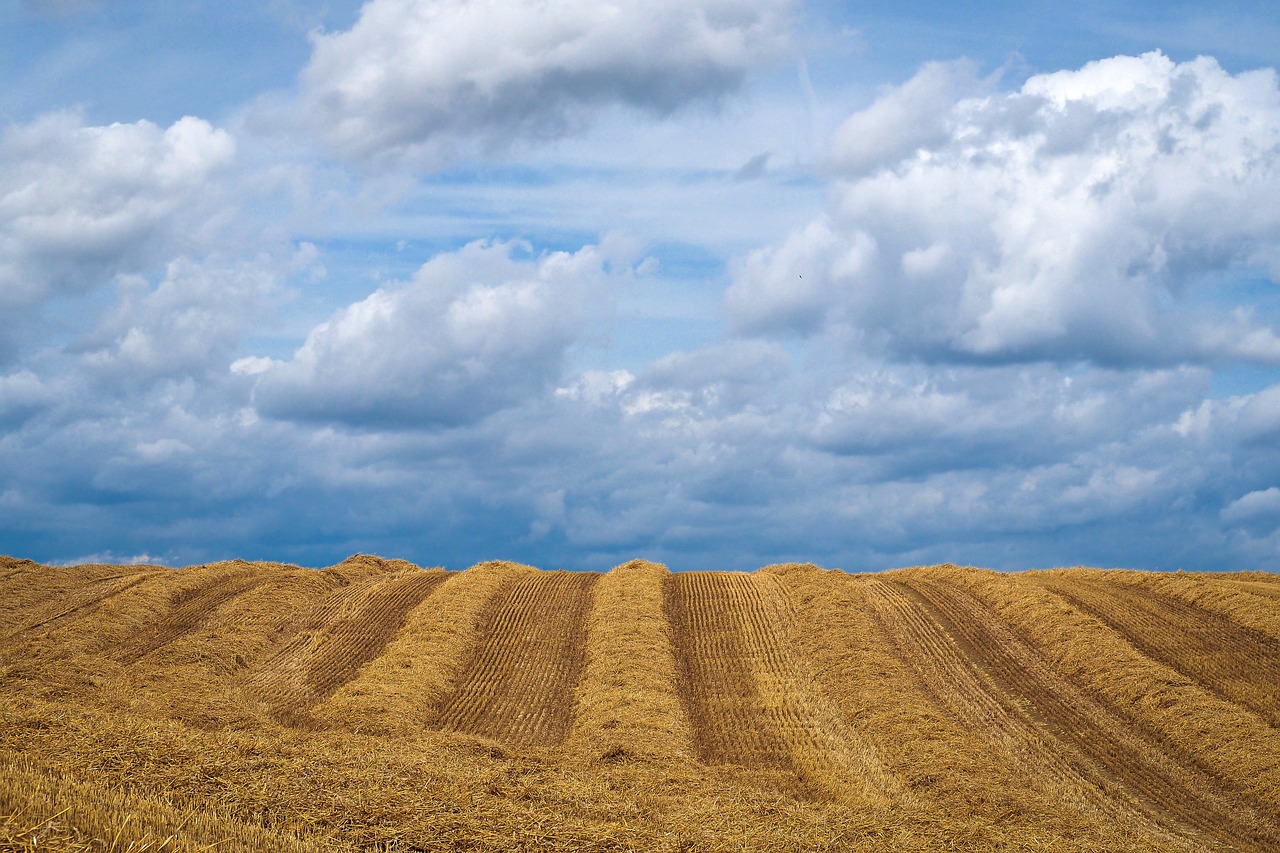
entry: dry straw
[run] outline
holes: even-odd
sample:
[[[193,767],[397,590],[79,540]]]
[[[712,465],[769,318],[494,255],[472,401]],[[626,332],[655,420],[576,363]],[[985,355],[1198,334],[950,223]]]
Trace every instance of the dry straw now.
[[[150,567],[48,567],[0,558],[0,850],[533,850],[738,851],[1275,849],[1280,843],[1280,747],[1275,729],[1249,705],[1274,684],[1215,688],[1193,646],[1154,646],[1168,629],[1199,638],[1212,619],[1231,620],[1223,644],[1251,630],[1256,654],[1276,621],[1276,582],[1259,576],[1003,575],[945,566],[871,576],[787,564],[748,574],[673,575],[660,565],[636,560],[596,577],[558,575],[511,563],[488,563],[450,574],[360,555],[323,571],[233,561],[178,570]],[[1070,584],[1087,584],[1098,614],[1128,603],[1139,587],[1164,597],[1172,624],[1152,627],[1122,614],[1108,622],[1071,603]],[[450,704],[521,718],[504,725],[483,713],[449,717]],[[1153,780],[1135,779],[1128,765],[1152,770]]]
[[[577,715],[568,748],[569,755],[590,761],[649,760],[687,758],[691,736],[689,724],[671,675],[675,669],[671,632],[663,610],[663,584],[669,572],[663,565],[635,560],[612,570],[594,586],[595,603],[587,624],[587,658],[577,694]]]
[[[1203,764],[1210,773],[1248,795],[1248,802],[1236,803],[1240,810],[1254,812],[1255,831],[1262,837],[1275,837],[1280,807],[1280,734],[1252,713],[1209,692],[1185,676],[1140,653],[1111,628],[1025,578],[950,567],[943,576],[949,581],[968,589],[1040,653],[1057,671],[1081,684],[1111,706],[1168,745],[1173,752],[1169,760],[1177,765],[1180,751]],[[1216,792],[1202,791],[1202,799],[1212,799]],[[1187,779],[1203,778],[1188,770]]]

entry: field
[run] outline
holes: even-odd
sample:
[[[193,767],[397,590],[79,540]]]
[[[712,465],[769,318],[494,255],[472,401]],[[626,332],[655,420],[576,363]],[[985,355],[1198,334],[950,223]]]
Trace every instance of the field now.
[[[485,563],[457,573],[361,555],[322,570],[237,561],[181,568],[110,566],[51,567],[0,556],[0,851],[641,850],[1280,850],[1280,577],[1258,573],[1166,574],[1075,569],[1005,574],[945,565],[853,575],[804,565],[774,565],[752,573],[687,572],[636,561],[603,573],[550,572],[510,563]]]

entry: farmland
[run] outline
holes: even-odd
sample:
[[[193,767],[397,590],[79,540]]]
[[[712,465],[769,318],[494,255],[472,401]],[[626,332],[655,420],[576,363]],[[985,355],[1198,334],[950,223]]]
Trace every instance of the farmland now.
[[[857,575],[789,563],[752,572],[672,572],[639,560],[602,573],[546,571],[511,563],[485,563],[457,573],[361,555],[322,570],[236,561],[173,569],[145,566],[52,567],[0,557],[0,850],[1025,850],[1280,850],[1280,577],[1257,573],[1183,574],[1074,569],[1004,574],[947,565]]]

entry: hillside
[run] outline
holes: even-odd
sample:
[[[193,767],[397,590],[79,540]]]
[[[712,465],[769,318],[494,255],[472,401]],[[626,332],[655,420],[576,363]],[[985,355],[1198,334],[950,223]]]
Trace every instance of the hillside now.
[[[0,850],[917,850],[921,849],[1150,850],[1280,849],[1280,577],[1256,573],[1197,575],[1073,569],[1008,575],[947,565],[854,575],[797,565],[770,566],[753,573],[672,572],[637,561],[603,573],[552,572],[501,562],[452,573],[361,555],[323,570],[237,561],[182,568],[89,565],[63,568],[0,557]]]

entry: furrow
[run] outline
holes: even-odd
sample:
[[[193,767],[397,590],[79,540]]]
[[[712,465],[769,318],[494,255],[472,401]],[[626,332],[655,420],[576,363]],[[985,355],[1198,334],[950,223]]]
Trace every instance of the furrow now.
[[[801,727],[793,709],[778,695],[766,695],[760,687],[758,672],[773,676],[771,686],[781,686],[786,669],[777,650],[780,640],[759,594],[748,575],[734,573],[687,573],[668,576],[667,585],[667,610],[675,640],[678,689],[692,725],[696,752],[702,762],[796,770],[787,738],[796,739]]]
[[[1276,597],[1266,594],[1274,582],[1255,580],[1237,582],[1221,575],[1201,576],[1194,573],[1162,573],[1116,570],[1106,572],[1107,580],[1154,591],[1167,597],[1213,613],[1241,626],[1265,635],[1280,643],[1280,608],[1276,608]],[[1084,570],[1097,575],[1097,570]]]
[[[882,629],[888,632],[904,660],[917,671],[930,694],[975,731],[988,732],[991,741],[1034,775],[1062,780],[1090,806],[1113,823],[1147,827],[1150,834],[1203,844],[1207,839],[1198,828],[1188,827],[1131,790],[1125,781],[1070,735],[1071,723],[1042,712],[1035,702],[1036,691],[1026,692],[1010,685],[1007,671],[982,643],[913,584],[873,579],[867,586],[873,606],[878,610]]]
[[[523,579],[498,596],[482,629],[483,642],[463,675],[458,688],[439,713],[437,727],[523,746],[555,746],[565,739],[573,722],[574,694],[585,657],[586,621],[598,573],[541,572]]]
[[[942,704],[971,726],[991,726],[1018,740],[1034,742],[1038,733],[1007,704],[997,701],[995,692],[984,679],[982,670],[961,651],[953,636],[947,633],[936,618],[930,619],[925,608],[909,588],[895,582],[872,580],[865,585],[869,600],[878,614],[880,627],[892,640],[901,658],[919,674],[930,693]]]
[[[1218,584],[1225,588],[1239,591],[1275,600],[1280,600],[1280,580],[1256,580],[1218,579]]]
[[[750,657],[759,655],[759,628],[752,633],[748,627],[757,614],[743,612],[760,606],[758,594],[751,601],[748,576],[737,573],[694,572],[671,575],[667,580],[666,605],[674,636],[679,693],[693,728],[695,752],[707,764],[733,764],[791,770],[795,767],[777,724],[763,708]]]
[[[1053,671],[1036,651],[969,593],[951,585],[912,577],[906,583],[935,608],[948,631],[963,639],[1008,696],[1014,697],[1048,732],[1121,783],[1133,801],[1164,825],[1175,828],[1178,823],[1224,842],[1252,849],[1271,849],[1280,839],[1273,826],[1224,781],[1211,776],[1183,756],[1170,754],[1129,721]]]
[[[1047,773],[1076,780],[1075,786],[1100,812],[1123,813],[1106,795],[1108,778],[1089,762],[1052,746],[1052,735],[1040,721],[1029,715],[1018,698],[1001,688],[1000,682],[969,642],[943,615],[914,589],[896,581],[872,580],[867,587],[871,604],[878,609],[882,629],[887,631],[904,661],[918,673],[929,693],[973,731],[985,731],[1017,756],[1019,761],[1031,762]]]

